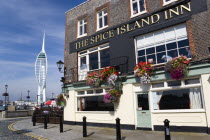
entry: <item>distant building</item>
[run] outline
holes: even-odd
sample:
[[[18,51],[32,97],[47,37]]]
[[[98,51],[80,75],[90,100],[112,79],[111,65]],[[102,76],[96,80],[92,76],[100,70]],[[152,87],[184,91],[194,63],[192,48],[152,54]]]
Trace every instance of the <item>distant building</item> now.
[[[66,99],[66,105],[64,109],[64,119],[65,123],[74,124],[81,124],[83,116],[87,117],[88,125],[93,125],[105,127],[115,127],[115,119],[119,117],[121,120],[121,128],[128,129],[163,130],[163,120],[169,119],[172,131],[210,132],[210,49],[209,30],[210,24],[209,18],[210,12],[210,0],[87,0],[87,1],[72,9],[66,12],[66,22],[64,58],[64,81],[63,92]],[[113,87],[104,82],[100,85],[95,86],[87,85],[85,80],[88,74],[93,72],[98,73],[105,67],[112,66],[120,72],[121,81],[116,82],[114,88],[122,83],[122,94],[118,101],[119,102],[109,103],[104,102],[104,98],[107,92]],[[165,71],[165,64],[172,58],[185,55],[190,61],[189,72],[187,76],[180,80],[173,80],[169,74]],[[149,84],[144,84],[140,82],[139,77],[134,76],[134,68],[139,61],[146,62],[150,62],[155,68],[156,73]]]

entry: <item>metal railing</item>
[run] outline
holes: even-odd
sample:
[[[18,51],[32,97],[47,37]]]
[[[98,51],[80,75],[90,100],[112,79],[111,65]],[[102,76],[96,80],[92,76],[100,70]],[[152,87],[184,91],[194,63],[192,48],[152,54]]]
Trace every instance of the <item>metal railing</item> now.
[[[99,74],[100,70],[101,70],[105,67],[107,67],[111,66],[115,67],[117,71],[118,71],[120,75],[126,75],[128,72],[128,58],[126,56],[123,56],[119,57],[110,59],[110,61],[104,62],[106,61],[102,62],[103,61],[95,63],[93,61],[92,63],[88,65],[84,64],[80,67],[76,67],[67,69],[65,73],[65,82],[70,83],[78,82],[81,81],[85,80],[85,79],[89,73],[94,71],[95,72]]]

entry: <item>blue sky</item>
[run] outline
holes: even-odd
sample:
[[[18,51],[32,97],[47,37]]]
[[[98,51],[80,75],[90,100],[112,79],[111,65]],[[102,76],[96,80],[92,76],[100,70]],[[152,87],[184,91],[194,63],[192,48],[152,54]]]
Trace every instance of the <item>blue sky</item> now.
[[[57,60],[63,60],[64,49],[65,17],[65,12],[74,7],[82,3],[87,0],[0,0],[0,68],[0,95],[5,92],[5,85],[8,84],[8,91],[10,95],[10,99],[14,101],[20,98],[21,92],[25,100],[27,95],[27,90],[30,90],[30,95],[32,100],[36,100],[37,90],[37,84],[35,76],[34,67],[36,58],[38,54],[41,50],[43,33],[45,29],[46,34],[45,49],[47,54],[48,60],[48,66],[47,83],[46,96],[51,97],[52,93],[56,93],[53,95],[58,95],[61,91],[61,86],[60,77],[64,75],[58,72],[56,64]],[[4,99],[1,95],[0,100]]]

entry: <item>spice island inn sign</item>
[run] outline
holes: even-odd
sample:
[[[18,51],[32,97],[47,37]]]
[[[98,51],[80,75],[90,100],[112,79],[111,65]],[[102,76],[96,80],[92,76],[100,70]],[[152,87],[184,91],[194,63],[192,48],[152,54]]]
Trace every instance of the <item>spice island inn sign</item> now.
[[[85,39],[71,43],[70,46],[70,53],[86,49],[102,41],[107,40],[114,37],[139,29],[155,24],[159,23],[159,24],[164,22],[165,20],[169,20],[171,19],[185,14],[191,12],[191,3],[189,2],[187,3],[182,5],[178,5],[178,6],[171,9],[168,9],[164,11],[142,18],[132,22],[133,23],[124,24],[114,29],[108,30],[96,35],[90,36]]]

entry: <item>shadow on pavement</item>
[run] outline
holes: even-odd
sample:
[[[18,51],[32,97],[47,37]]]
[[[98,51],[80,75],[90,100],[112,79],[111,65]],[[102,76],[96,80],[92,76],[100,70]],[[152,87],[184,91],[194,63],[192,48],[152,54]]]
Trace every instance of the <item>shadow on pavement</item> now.
[[[96,132],[93,132],[89,134],[86,136],[88,137],[94,134]]]
[[[62,132],[66,132],[71,130],[73,129],[68,129],[64,131]]]

